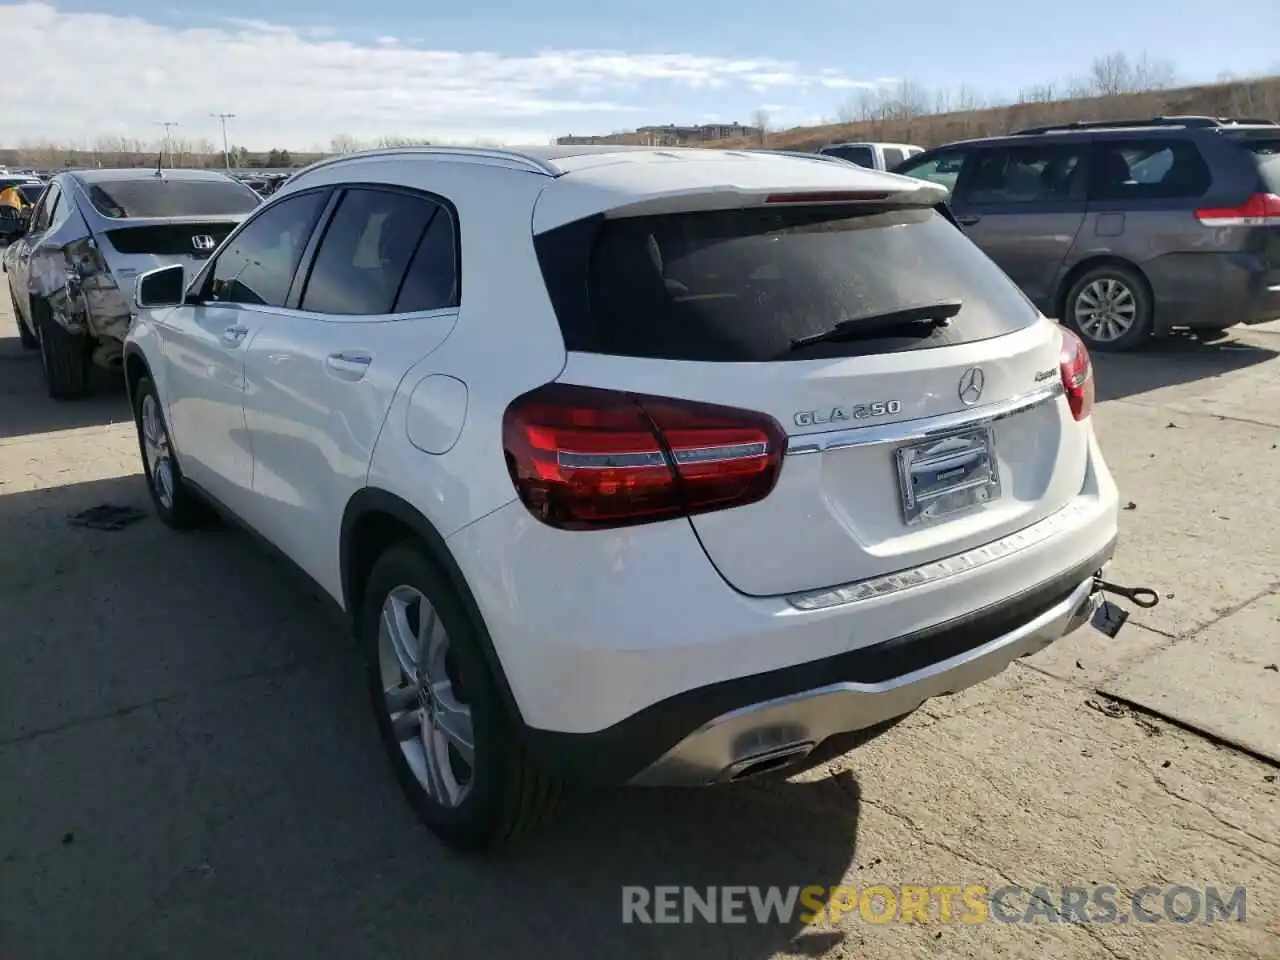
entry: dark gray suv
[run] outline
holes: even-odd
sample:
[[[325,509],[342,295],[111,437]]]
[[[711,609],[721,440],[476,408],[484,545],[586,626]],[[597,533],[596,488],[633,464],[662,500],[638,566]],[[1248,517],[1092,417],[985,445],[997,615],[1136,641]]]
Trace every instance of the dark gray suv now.
[[[1007,272],[1044,314],[1067,322],[1096,350],[1130,350],[1171,329],[1191,329],[1205,339],[1216,339],[1226,327],[1280,319],[1280,125],[1264,120],[1236,120],[1202,117],[1164,117],[1146,120],[1089,122],[1031,129],[1009,136],[956,143],[930,150],[896,166],[895,172],[940,183],[952,190],[951,209],[968,236]]]

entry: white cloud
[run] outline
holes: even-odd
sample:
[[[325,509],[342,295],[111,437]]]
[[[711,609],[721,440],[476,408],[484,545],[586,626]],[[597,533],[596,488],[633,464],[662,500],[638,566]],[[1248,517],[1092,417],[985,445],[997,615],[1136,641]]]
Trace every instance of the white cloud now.
[[[21,52],[22,67],[7,72],[3,96],[5,140],[84,141],[100,135],[155,136],[158,121],[178,121],[185,137],[217,139],[211,112],[234,111],[230,137],[257,150],[275,145],[306,149],[342,132],[362,137],[396,134],[445,140],[544,141],[558,133],[608,130],[627,125],[632,115],[697,91],[711,99],[696,106],[713,108],[718,100],[735,92],[799,89],[814,84],[837,90],[873,85],[828,69],[811,69],[771,58],[730,58],[681,53],[632,54],[609,50],[545,50],[523,54],[429,49],[417,42],[383,36],[365,44],[344,39],[327,27],[291,27],[256,19],[224,18],[212,26],[183,26],[115,15],[63,11],[44,3],[5,4],[0,27],[1,48]]]

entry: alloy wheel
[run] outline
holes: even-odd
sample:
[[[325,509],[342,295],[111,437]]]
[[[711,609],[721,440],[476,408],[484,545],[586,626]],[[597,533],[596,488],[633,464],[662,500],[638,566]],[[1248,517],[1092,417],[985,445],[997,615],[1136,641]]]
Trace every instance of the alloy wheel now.
[[[174,484],[173,463],[169,438],[154,393],[146,393],[142,399],[142,435],[148,480],[162,506],[167,510],[172,510],[174,503]]]
[[[475,767],[475,742],[471,711],[447,630],[429,600],[418,589],[403,585],[390,591],[382,606],[378,637],[379,665],[386,710],[408,766],[427,795],[446,809],[459,806],[471,790]]]
[[[1091,282],[1078,293],[1074,306],[1074,318],[1078,329],[1094,342],[1109,343],[1118,340],[1134,326],[1138,312],[1138,305],[1134,294],[1123,281],[1109,277],[1102,277]]]

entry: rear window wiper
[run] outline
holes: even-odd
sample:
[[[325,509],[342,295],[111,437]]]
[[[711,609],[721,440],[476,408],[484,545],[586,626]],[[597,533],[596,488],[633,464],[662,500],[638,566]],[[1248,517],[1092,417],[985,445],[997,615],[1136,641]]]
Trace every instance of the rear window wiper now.
[[[949,324],[962,308],[962,302],[957,299],[868,315],[843,321],[820,333],[792,339],[789,349],[794,350],[819,343],[835,342],[879,334],[904,328],[917,327],[931,329]]]

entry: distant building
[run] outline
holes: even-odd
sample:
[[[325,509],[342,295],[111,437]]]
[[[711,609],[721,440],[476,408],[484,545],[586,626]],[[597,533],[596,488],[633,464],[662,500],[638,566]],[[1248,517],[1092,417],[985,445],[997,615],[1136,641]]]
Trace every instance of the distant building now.
[[[557,145],[631,144],[649,146],[684,146],[725,139],[758,138],[762,132],[759,127],[735,123],[712,123],[697,125],[681,125],[671,124],[640,127],[633,132],[588,136],[569,135],[557,138]]]

